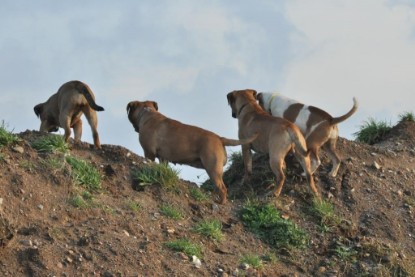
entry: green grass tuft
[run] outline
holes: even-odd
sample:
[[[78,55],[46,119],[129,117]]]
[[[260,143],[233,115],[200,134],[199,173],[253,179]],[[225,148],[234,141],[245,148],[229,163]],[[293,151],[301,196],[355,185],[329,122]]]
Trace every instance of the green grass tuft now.
[[[183,215],[181,211],[176,208],[172,206],[167,204],[163,204],[160,208],[160,213],[170,218],[178,220],[183,218]]]
[[[179,180],[178,173],[179,175],[179,171],[171,168],[167,163],[150,163],[146,164],[138,170],[133,171],[132,174],[133,179],[137,181],[141,187],[143,186],[155,184],[159,184],[165,187],[169,188],[173,188]]]
[[[44,153],[64,153],[64,154],[69,152],[69,147],[62,136],[58,135],[49,134],[38,139],[32,143],[32,147],[39,152]]]
[[[201,248],[199,245],[192,243],[186,239],[180,239],[178,240],[167,242],[166,241],[165,246],[175,251],[182,252],[187,255],[190,256],[195,256],[199,258],[201,258]]]
[[[353,134],[356,138],[356,141],[366,143],[370,145],[372,145],[379,142],[383,140],[386,135],[388,134],[391,129],[391,125],[384,121],[379,121],[379,122],[372,118],[369,118],[369,120],[365,122],[364,123],[364,124],[360,126],[359,131],[358,131]]]
[[[209,238],[211,238],[217,241],[219,241],[223,239],[222,227],[222,223],[219,220],[215,219],[213,220],[207,220],[203,221],[196,225],[193,229],[195,232],[203,235]]]
[[[406,122],[415,122],[415,115],[411,112],[405,112],[399,115],[399,123]]]
[[[80,194],[82,195],[76,194],[72,195],[69,200],[69,203],[73,206],[77,208],[88,208],[92,206],[93,202],[93,198],[91,194],[89,192],[85,191]]]
[[[71,174],[74,181],[78,184],[82,186],[86,189],[91,192],[95,192],[101,190],[101,176],[98,170],[86,161],[70,156],[66,156],[66,160],[72,169]]]
[[[17,136],[13,134],[9,131],[6,128],[4,121],[3,120],[0,126],[0,148],[6,146],[19,142],[21,139]]]
[[[256,269],[262,269],[263,267],[263,261],[260,256],[252,254],[248,254],[241,257],[243,258],[240,259],[240,263],[247,264],[253,268]]]
[[[328,230],[332,227],[337,225],[340,224],[341,220],[335,213],[332,203],[328,202],[324,200],[314,199],[313,202],[311,212],[319,218],[322,229],[323,230]]]
[[[208,196],[199,188],[195,187],[192,187],[190,190],[190,196],[197,201],[201,202],[204,201],[208,200]]]
[[[249,202],[242,208],[240,213],[241,219],[250,231],[259,236],[260,239],[278,249],[282,247],[291,248],[304,248],[308,243],[308,237],[304,231],[291,221],[281,218],[280,213],[270,204],[264,204]]]

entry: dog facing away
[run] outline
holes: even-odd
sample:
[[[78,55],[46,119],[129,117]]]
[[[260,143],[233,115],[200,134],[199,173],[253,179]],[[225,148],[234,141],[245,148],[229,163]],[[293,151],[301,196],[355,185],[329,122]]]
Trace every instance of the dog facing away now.
[[[158,112],[158,104],[153,101],[132,101],[127,106],[128,117],[136,132],[139,133],[139,141],[144,151],[145,157],[153,161],[157,158],[162,162],[167,161],[174,163],[183,164],[198,168],[204,168],[208,175],[218,189],[221,204],[225,204],[227,200],[227,189],[223,181],[223,167],[227,161],[227,154],[224,146],[235,146],[243,144],[249,144],[256,138],[255,134],[243,140],[236,140],[220,137],[216,134],[198,127],[187,125],[167,117]]]
[[[251,144],[242,145],[242,152],[244,161],[245,173],[243,181],[245,182],[249,180],[252,173],[252,162],[251,149],[257,152],[269,154],[269,162],[271,169],[276,177],[276,187],[274,194],[277,198],[280,194],[286,177],[283,170],[285,165],[285,157],[291,150],[295,150],[294,155],[300,163],[305,173],[308,182],[314,194],[319,198],[320,195],[315,186],[314,181],[310,167],[310,162],[309,155],[307,151],[306,142],[298,127],[289,121],[282,118],[272,116],[263,110],[257,102],[256,97],[257,93],[255,90],[247,89],[228,93],[227,98],[232,110],[232,117],[237,118],[239,127],[238,133],[241,140],[249,137],[256,133],[259,135]]]
[[[71,133],[71,128],[73,128],[75,141],[80,141],[82,134],[82,123],[81,116],[84,114],[91,128],[95,147],[101,148],[99,136],[97,129],[98,122],[97,119],[96,111],[104,111],[104,107],[98,106],[95,102],[95,97],[91,89],[85,83],[78,81],[69,81],[61,86],[58,91],[49,98],[46,102],[38,104],[34,108],[34,112],[41,119],[40,132],[57,132],[60,126],[65,131],[64,138],[67,143]]]
[[[345,114],[339,117],[334,118],[326,112],[316,107],[305,105],[294,100],[277,93],[258,93],[257,97],[258,101],[262,108],[273,116],[285,118],[299,127],[306,140],[308,150],[310,151],[311,167],[311,171],[314,173],[316,169],[320,166],[321,162],[319,158],[319,151],[321,147],[326,151],[332,161],[332,168],[329,176],[335,177],[341,164],[341,159],[336,151],[336,144],[338,139],[339,133],[337,124],[344,121],[354,114],[358,107],[357,99],[353,98],[353,107]]]

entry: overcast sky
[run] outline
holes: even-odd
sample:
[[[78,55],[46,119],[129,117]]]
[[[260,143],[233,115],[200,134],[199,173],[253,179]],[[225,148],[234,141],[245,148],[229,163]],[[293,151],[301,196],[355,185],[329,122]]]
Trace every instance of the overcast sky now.
[[[357,97],[360,105],[357,113],[339,126],[340,136],[351,139],[361,124],[370,117],[395,124],[399,114],[408,111],[415,112],[415,6],[413,0],[366,0],[208,1],[181,0],[171,1],[125,1],[92,0],[86,1],[2,0],[0,12],[0,118],[16,133],[39,128],[40,122],[33,112],[33,106],[46,100],[64,83],[71,80],[80,80],[88,84],[95,93],[97,102],[107,110],[98,114],[101,143],[121,145],[140,155],[142,151],[138,138],[126,115],[126,104],[133,100],[153,100],[158,102],[160,112],[171,118],[210,130],[222,136],[237,138],[237,120],[232,118],[226,99],[227,92],[237,89],[252,88],[258,91],[277,91],[302,102],[322,108],[334,116],[342,115],[351,108],[353,96]],[[181,176],[186,179],[203,181],[207,176],[203,170],[194,170],[181,166]],[[92,142],[89,126],[84,124],[83,140]],[[240,147],[229,147],[227,152],[240,151]]]

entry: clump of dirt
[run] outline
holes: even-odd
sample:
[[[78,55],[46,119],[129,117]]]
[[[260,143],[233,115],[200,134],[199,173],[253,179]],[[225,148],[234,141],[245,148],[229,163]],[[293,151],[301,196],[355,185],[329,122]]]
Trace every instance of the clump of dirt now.
[[[343,159],[337,178],[329,178],[330,162],[323,152],[322,165],[315,174],[316,183],[325,200],[333,205],[334,212],[339,220],[332,224],[322,224],[321,219],[311,212],[313,201],[311,190],[301,176],[301,171],[295,160],[287,158],[287,180],[279,199],[266,196],[272,177],[269,173],[267,156],[255,156],[253,171],[261,174],[249,185],[241,186],[244,166],[236,160],[227,171],[225,177],[231,201],[225,205],[217,205],[213,195],[206,200],[196,200],[191,194],[197,185],[183,180],[173,188],[167,189],[157,184],[137,188],[131,174],[149,161],[120,146],[103,145],[101,151],[86,143],[71,144],[70,155],[86,160],[98,170],[102,177],[102,189],[92,195],[92,204],[87,207],[75,207],[70,199],[78,189],[72,180],[69,166],[51,167],[49,161],[62,159],[62,154],[40,154],[30,144],[42,135],[36,131],[27,131],[18,135],[22,140],[17,144],[0,149],[0,276],[415,276],[414,184],[415,178],[415,126],[412,121],[396,125],[385,140],[372,146],[343,139],[338,142],[338,150]],[[294,222],[310,236],[309,246],[304,249],[275,249],[247,230],[239,217],[240,210],[248,198],[273,203],[284,217]],[[179,239],[187,239],[200,245],[202,249],[201,265],[194,263],[191,257],[167,248],[165,243]],[[210,219],[218,219],[222,224],[224,239],[216,242],[193,231],[196,223]],[[241,257],[251,254],[265,256],[271,253],[277,255],[275,260],[264,263],[262,268],[256,269],[242,264]],[[164,216],[160,209],[164,204],[177,208],[183,216],[180,220]]]

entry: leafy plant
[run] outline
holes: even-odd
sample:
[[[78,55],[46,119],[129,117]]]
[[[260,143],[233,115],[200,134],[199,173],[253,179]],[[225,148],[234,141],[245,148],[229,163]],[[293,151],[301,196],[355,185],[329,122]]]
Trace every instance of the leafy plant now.
[[[277,248],[285,247],[289,248],[293,247],[298,248],[302,248],[306,246],[308,242],[308,237],[304,231],[295,224],[289,220],[281,218],[280,214],[272,205],[249,202],[241,209],[240,217],[249,230],[259,236],[260,239]]]
[[[192,187],[190,190],[190,196],[197,201],[202,202],[200,201],[205,201],[209,198],[208,197],[200,188]]]
[[[399,123],[405,122],[406,121],[415,122],[415,115],[411,112],[405,112],[399,115]]]
[[[159,184],[165,187],[173,188],[179,180],[179,176],[178,178],[179,171],[173,169],[166,163],[150,163],[144,165],[141,169],[133,171],[132,174],[133,179],[137,181],[140,186],[150,185],[155,184]]]
[[[353,134],[356,138],[356,141],[366,143],[372,145],[378,142],[382,141],[383,138],[388,134],[392,127],[387,122],[383,121],[377,121],[373,118],[369,118],[369,120],[364,122],[364,124],[360,126],[359,131],[358,131]]]
[[[0,127],[0,148],[4,146],[7,146],[11,144],[19,142],[21,139],[17,136],[8,131],[6,128],[4,121],[2,121],[2,123]]]
[[[101,189],[101,176],[98,170],[86,161],[70,156],[66,156],[66,160],[72,169],[71,173],[72,177],[76,183],[81,185],[91,192],[97,191]]]
[[[164,215],[170,218],[178,220],[178,219],[182,219],[183,217],[182,213],[176,208],[172,206],[167,204],[163,204],[160,208],[160,212]]]
[[[257,255],[251,254],[247,254],[242,257],[240,261],[242,263],[248,264],[249,265],[255,269],[262,269],[263,267],[263,262],[261,258]]]
[[[199,258],[201,258],[201,248],[199,245],[192,243],[186,239],[180,239],[178,240],[171,241],[165,243],[165,246],[175,251],[182,252],[187,255],[190,256],[195,256]]]
[[[69,151],[69,147],[62,136],[51,134],[49,134],[38,139],[32,143],[32,147],[38,151],[38,152],[45,153],[54,153],[58,152],[63,153],[68,153]]]
[[[216,219],[212,220],[206,220],[201,222],[194,227],[193,230],[198,233],[218,241],[222,240],[223,236],[222,229],[222,225],[220,221]]]

